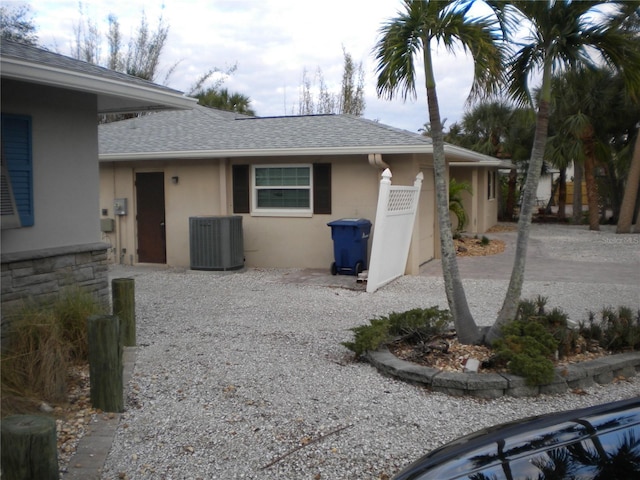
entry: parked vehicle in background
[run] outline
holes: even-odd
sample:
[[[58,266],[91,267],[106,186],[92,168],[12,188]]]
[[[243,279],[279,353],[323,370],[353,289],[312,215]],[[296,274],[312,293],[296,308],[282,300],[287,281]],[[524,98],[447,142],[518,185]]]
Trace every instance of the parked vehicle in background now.
[[[533,417],[487,428],[455,440],[429,453],[409,466],[393,478],[397,480],[431,480],[466,479],[473,480],[526,479],[581,479],[631,480],[640,478],[640,397],[581,409]]]

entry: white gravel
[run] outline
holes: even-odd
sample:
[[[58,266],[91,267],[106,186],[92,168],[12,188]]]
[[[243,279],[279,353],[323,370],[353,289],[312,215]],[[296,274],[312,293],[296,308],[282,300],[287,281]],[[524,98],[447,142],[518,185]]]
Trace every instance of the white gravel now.
[[[367,363],[354,362],[341,342],[352,339],[350,328],[390,312],[434,305],[446,306],[440,277],[403,277],[374,294],[337,287],[284,282],[296,271],[250,269],[233,273],[114,267],[110,275],[135,277],[138,351],[134,375],[128,387],[127,404],[102,479],[384,479],[429,450],[468,432],[490,425],[535,414],[580,407],[640,395],[640,378],[588,389],[586,395],[566,394],[562,395],[490,400],[451,397],[382,376]],[[526,282],[523,296],[548,295],[550,306],[561,306],[573,320],[582,320],[585,312],[607,305],[640,307],[639,283],[632,278],[628,284]],[[543,241],[551,255],[619,263],[638,262],[638,244],[630,240],[625,243],[610,232],[595,234],[582,229],[539,227],[532,229],[532,238]],[[488,324],[499,308],[507,285],[506,280],[465,280],[471,310],[481,323]]]

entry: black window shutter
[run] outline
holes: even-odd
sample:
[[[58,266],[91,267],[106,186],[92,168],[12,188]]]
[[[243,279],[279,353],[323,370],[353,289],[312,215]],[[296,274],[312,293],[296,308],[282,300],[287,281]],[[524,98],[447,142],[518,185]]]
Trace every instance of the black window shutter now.
[[[250,190],[249,165],[232,165],[233,201],[233,213],[250,213],[249,188]]]
[[[313,192],[314,214],[331,214],[331,166],[330,162],[325,164],[313,164]]]

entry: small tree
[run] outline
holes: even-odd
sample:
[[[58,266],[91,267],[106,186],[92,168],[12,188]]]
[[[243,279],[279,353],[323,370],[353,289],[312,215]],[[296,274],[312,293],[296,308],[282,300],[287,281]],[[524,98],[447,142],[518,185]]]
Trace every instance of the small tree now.
[[[364,91],[364,74],[361,63],[355,64],[350,54],[343,47],[344,65],[340,94],[331,92],[327,86],[322,70],[318,66],[314,78],[310,79],[306,67],[303,71],[299,97],[298,110],[298,115],[329,114],[349,114],[361,117],[365,110]]]
[[[349,114],[356,116],[362,116],[365,108],[364,93],[364,75],[362,63],[355,64],[350,54],[343,47],[344,67],[340,100],[340,113]]]
[[[16,4],[0,5],[0,37],[4,40],[9,40],[31,45],[37,45],[38,39],[36,32],[36,28],[31,17],[32,14],[30,6],[27,4],[14,5]]]

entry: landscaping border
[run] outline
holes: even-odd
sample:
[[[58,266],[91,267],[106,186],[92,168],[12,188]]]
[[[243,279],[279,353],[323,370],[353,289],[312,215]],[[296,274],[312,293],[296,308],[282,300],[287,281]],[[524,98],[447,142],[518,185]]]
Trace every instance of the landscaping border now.
[[[596,384],[607,384],[619,377],[629,378],[640,372],[640,351],[636,351],[611,355],[583,362],[556,367],[554,380],[549,384],[537,386],[529,386],[523,377],[511,374],[495,373],[449,372],[405,361],[392,354],[385,346],[378,350],[366,353],[365,358],[382,373],[413,383],[425,386],[434,391],[446,393],[453,396],[469,396],[492,399],[507,395],[515,397],[534,396],[541,394],[560,394],[574,389],[587,387]]]

